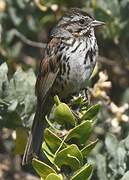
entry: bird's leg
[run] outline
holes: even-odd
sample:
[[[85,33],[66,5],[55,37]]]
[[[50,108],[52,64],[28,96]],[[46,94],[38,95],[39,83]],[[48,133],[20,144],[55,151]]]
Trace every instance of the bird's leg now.
[[[77,111],[73,110],[72,111],[73,114],[77,120],[78,124],[80,121],[80,119],[78,114]]]
[[[91,100],[90,97],[89,90],[87,89],[84,90],[85,98],[84,96],[84,101],[88,102],[88,106],[89,105],[91,101],[89,100]]]
[[[90,102],[90,97],[89,90],[87,89],[82,90],[80,93],[79,93],[83,100],[83,102],[88,104],[89,106]]]

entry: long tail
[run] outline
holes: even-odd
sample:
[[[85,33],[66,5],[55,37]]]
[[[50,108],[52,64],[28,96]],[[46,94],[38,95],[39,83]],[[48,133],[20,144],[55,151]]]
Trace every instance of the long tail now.
[[[43,118],[42,114],[37,111],[35,115],[31,131],[29,137],[25,150],[23,157],[22,164],[23,165],[30,163],[31,163],[32,159],[34,156],[38,156],[39,157],[41,151],[41,147],[43,140],[44,129],[46,128],[46,124],[45,120],[43,121],[44,116]]]

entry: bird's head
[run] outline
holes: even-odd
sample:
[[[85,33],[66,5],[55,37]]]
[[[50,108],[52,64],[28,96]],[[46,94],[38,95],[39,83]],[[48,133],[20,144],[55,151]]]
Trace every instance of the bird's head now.
[[[93,30],[94,32],[94,28],[98,26],[104,25],[106,23],[99,21],[95,20],[95,18],[91,16],[91,15],[84,11],[78,8],[70,8],[59,21],[56,26],[53,30],[52,32],[52,36],[68,37],[77,36],[89,36],[89,35]]]

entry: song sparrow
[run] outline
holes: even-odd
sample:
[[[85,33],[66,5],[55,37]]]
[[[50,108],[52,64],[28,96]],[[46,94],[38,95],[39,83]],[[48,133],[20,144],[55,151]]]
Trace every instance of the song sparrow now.
[[[37,101],[37,108],[31,131],[27,145],[25,151],[23,158],[23,165],[31,161],[34,155],[39,157],[41,145],[43,140],[43,131],[46,126],[45,120],[43,121],[44,116],[49,113],[53,105],[53,98],[56,93],[60,98],[65,99],[69,97],[73,94],[79,93],[81,89],[82,90],[86,88],[86,82],[89,78],[92,72],[96,62],[96,57],[98,53],[98,48],[94,32],[94,28],[97,26],[103,25],[104,23],[96,20],[90,15],[80,9],[76,8],[72,8],[62,17],[54,28],[51,33],[51,39],[48,44],[45,51],[44,58],[40,64],[39,73],[37,79],[36,85]]]

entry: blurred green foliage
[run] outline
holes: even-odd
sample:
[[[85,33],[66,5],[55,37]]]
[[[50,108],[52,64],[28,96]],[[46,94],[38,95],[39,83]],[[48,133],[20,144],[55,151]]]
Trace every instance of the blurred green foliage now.
[[[115,180],[119,179],[120,180],[129,179],[128,163],[129,159],[129,143],[128,145],[129,140],[129,136],[128,136],[124,139],[120,141],[118,141],[116,137],[112,134],[110,134],[108,133],[104,142],[104,148],[102,142],[99,142],[93,153],[95,156],[96,162],[95,160],[96,165],[97,173],[96,171],[99,180],[106,180],[110,179],[111,180]],[[101,152],[100,150],[101,148]],[[97,157],[96,155],[97,153]],[[93,158],[92,160],[94,160]],[[91,162],[91,159],[90,160]],[[93,178],[94,180],[94,177]]]
[[[103,35],[105,38],[109,38],[115,41],[116,40],[118,41],[123,39],[126,40],[127,40],[128,37],[129,39],[129,35],[127,30],[129,26],[129,19],[127,18],[128,16],[129,1],[127,0],[120,0],[122,1],[116,0],[111,0],[113,1],[107,0],[108,1],[100,0],[97,1],[94,1],[93,6],[96,17],[102,20],[107,22],[108,29],[106,26],[105,28],[105,32],[104,30]]]
[[[35,82],[36,80],[34,72],[30,69],[24,73],[20,66],[17,70],[9,80],[7,76],[8,72],[8,67],[6,63],[2,63],[0,67],[0,114],[1,118],[0,121],[0,127],[5,127],[14,129],[18,127],[25,127],[23,126],[29,127],[31,126],[33,117],[34,110],[36,103],[35,90],[34,85],[35,87]]]

